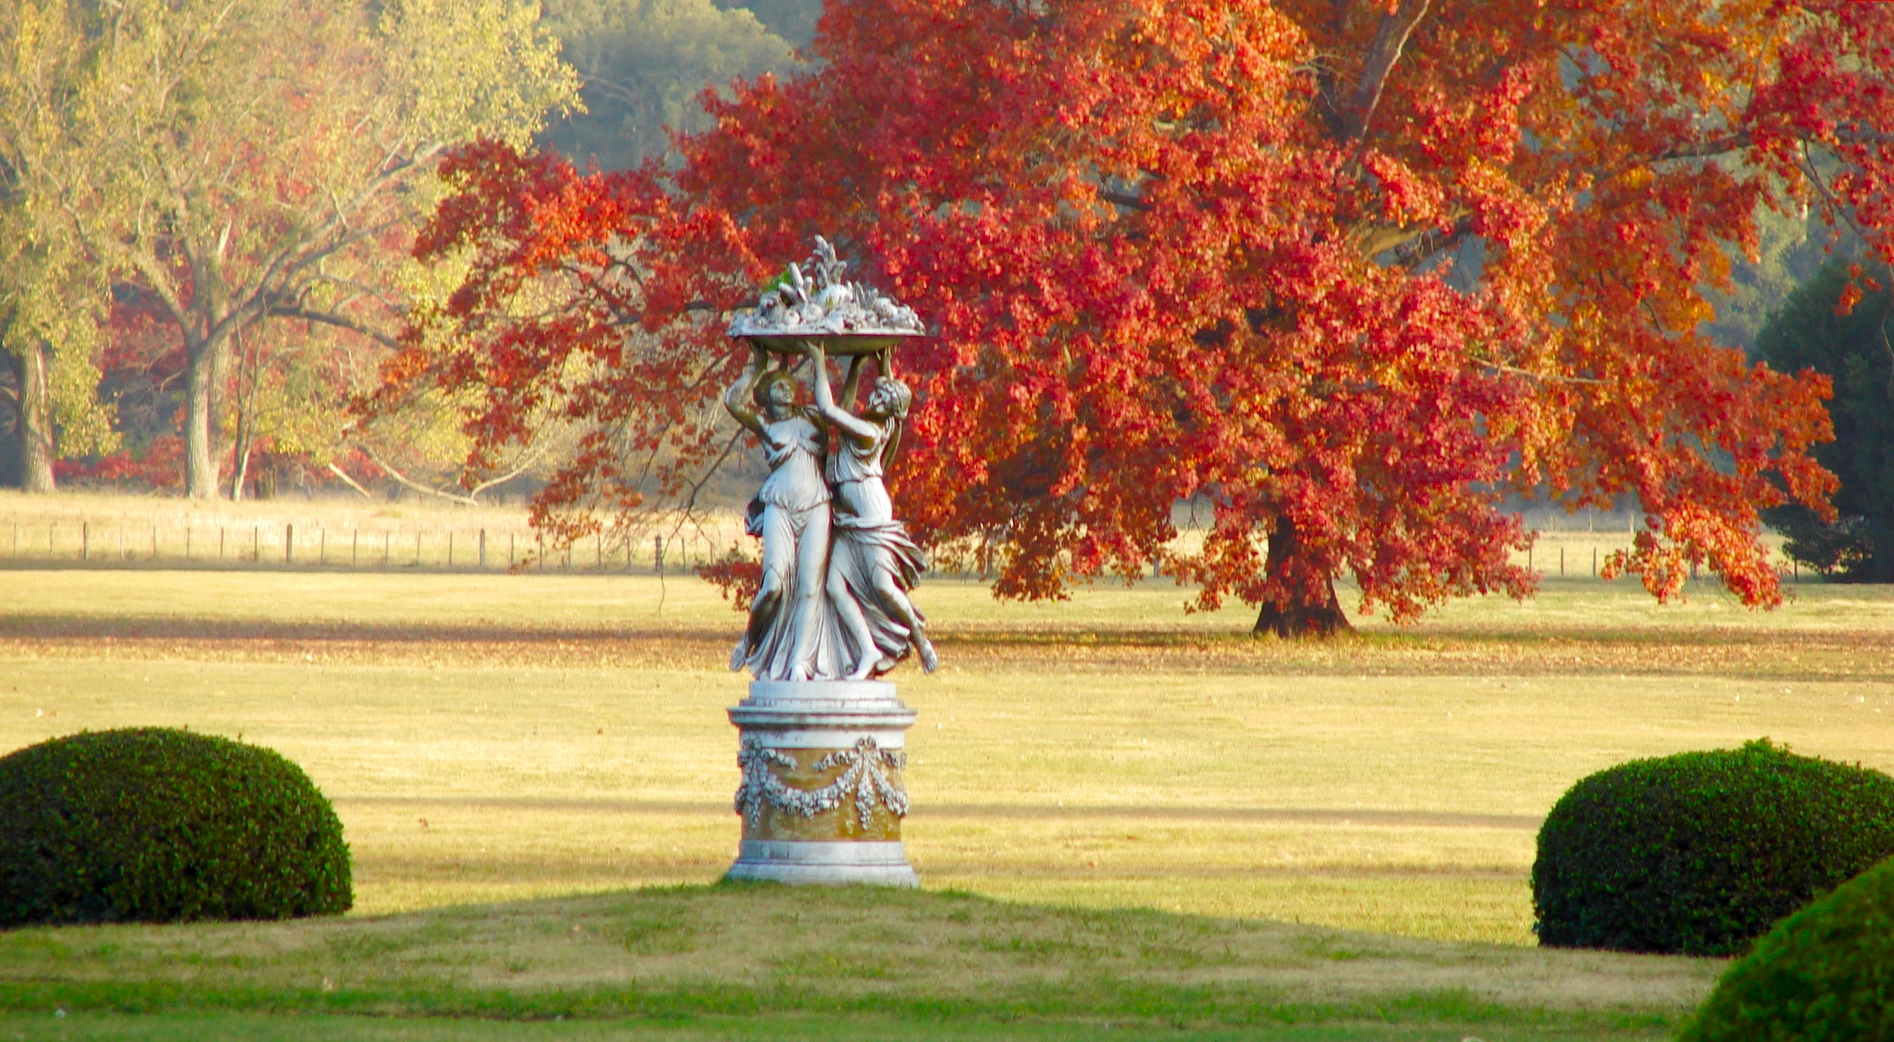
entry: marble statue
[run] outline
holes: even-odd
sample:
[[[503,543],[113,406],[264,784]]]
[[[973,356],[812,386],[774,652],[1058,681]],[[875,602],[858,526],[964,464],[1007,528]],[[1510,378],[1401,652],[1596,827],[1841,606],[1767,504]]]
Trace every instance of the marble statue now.
[[[927,561],[894,516],[883,474],[913,400],[910,389],[892,375],[891,348],[898,338],[922,335],[923,327],[913,311],[841,275],[846,266],[826,240],[817,236],[815,254],[803,266],[792,264],[779,284],[764,290],[754,311],[734,321],[728,335],[748,340],[753,354],[743,376],[725,393],[724,406],[762,445],[770,471],[746,515],[746,531],[762,539],[762,575],[743,638],[731,654],[731,669],[748,668],[757,680],[867,680],[885,673],[913,652],[930,673],[938,664],[922,614],[909,598]],[[878,376],[861,409],[851,411],[864,361],[876,356]],[[832,353],[850,358],[840,402],[830,386],[828,360]],[[807,367],[814,405],[798,404],[798,368]]]
[[[824,350],[820,341],[807,341],[818,413],[837,428],[839,444],[828,459],[827,476],[832,488],[834,513],[825,591],[829,606],[840,623],[849,669],[846,679],[867,679],[889,670],[912,649],[930,674],[937,666],[937,654],[925,634],[925,620],[907,596],[926,567],[926,560],[895,517],[883,479],[884,461],[893,450],[913,399],[909,387],[891,376],[880,376],[859,415],[838,406],[830,391]],[[860,366],[859,355],[851,365],[851,385]]]
[[[816,644],[830,534],[830,493],[824,478],[825,432],[813,410],[795,405],[796,381],[786,369],[767,370],[767,354],[757,347],[745,375],[725,393],[725,409],[761,441],[770,471],[746,515],[746,532],[762,538],[762,579],[753,601],[746,633],[732,654],[731,669],[750,668],[757,678],[807,680],[816,677]]]
[[[727,878],[801,884],[859,883],[908,887],[919,885],[900,834],[910,805],[904,783],[906,734],[918,717],[881,675],[913,656],[931,673],[938,660],[912,593],[927,562],[894,514],[884,476],[913,403],[912,391],[893,374],[893,350],[904,339],[926,335],[916,313],[863,284],[844,280],[845,263],[827,240],[817,237],[813,256],[788,268],[727,330],[752,352],[742,374],[724,395],[725,408],[759,441],[770,469],[746,515],[746,530],[762,539],[761,577],[744,635],[730,658],[731,667],[752,672],[748,696],[728,712],[740,735],[737,764],[741,777],[732,806],[741,819],[741,839]],[[830,362],[847,364],[839,395],[831,383]]]

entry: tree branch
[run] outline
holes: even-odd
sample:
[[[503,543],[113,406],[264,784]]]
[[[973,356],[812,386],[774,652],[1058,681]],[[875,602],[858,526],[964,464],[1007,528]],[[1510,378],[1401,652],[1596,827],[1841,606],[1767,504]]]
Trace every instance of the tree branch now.
[[[1753,144],[1753,135],[1745,131],[1695,143],[1672,146],[1649,161],[1655,163],[1680,159],[1709,158],[1746,148]]]
[[[1894,134],[1857,124],[1837,126],[1834,133],[1837,141],[1850,144],[1876,144],[1885,145],[1894,144]]]
[[[352,331],[369,338],[392,350],[400,350],[401,346],[395,338],[349,318],[323,311],[314,310],[298,305],[291,306],[275,305],[268,308],[267,313],[274,317],[297,318],[321,323]]]
[[[605,94],[635,109],[646,109],[646,97],[636,89],[614,80],[580,71],[579,78],[583,86],[599,88]]]
[[[1405,243],[1393,247],[1394,263],[1403,267],[1413,269],[1445,250],[1456,247],[1473,233],[1473,220],[1471,216],[1460,216],[1445,233],[1437,229],[1428,229],[1419,236]]]
[[[1392,69],[1400,57],[1407,41],[1429,10],[1432,0],[1406,0],[1384,14],[1371,44],[1344,123],[1342,137],[1348,141],[1358,141],[1364,137]]]
[[[374,502],[375,498],[367,489],[352,478],[335,463],[331,462],[327,464],[327,469],[346,484],[367,499]]]
[[[1649,160],[1653,163],[1684,159],[1712,158],[1752,147],[1756,143],[1754,134],[1747,130],[1693,143],[1674,145]],[[1894,135],[1858,125],[1847,125],[1835,127],[1834,137],[1837,142],[1848,144],[1894,144]]]
[[[383,459],[365,442],[357,442],[358,446],[368,458],[400,485],[415,492],[444,499],[467,506],[478,506],[477,502],[472,496],[452,493],[424,485],[411,479]]]
[[[1525,377],[1544,383],[1607,386],[1609,381],[1598,379],[1545,373],[1501,363],[1476,359],[1475,364],[1498,372]]]
[[[1835,196],[1830,186],[1824,181],[1809,152],[1807,140],[1800,143],[1798,164],[1804,175],[1817,190],[1833,213],[1845,223],[1861,242],[1872,244],[1873,240],[1857,222],[1844,201]]]
[[[1442,233],[1437,223],[1390,226],[1365,222],[1350,229],[1347,237],[1358,246],[1363,256],[1372,258],[1391,250],[1401,253],[1405,251],[1419,254],[1411,258],[1397,257],[1397,262],[1412,265],[1472,231],[1472,217],[1464,207],[1456,207],[1446,215],[1452,223],[1448,232]],[[1441,239],[1440,244],[1430,246],[1428,242],[1430,236]]]
[[[476,498],[481,492],[511,480],[526,472],[544,456],[545,449],[543,444],[523,456],[516,467],[506,473],[473,486],[468,493],[470,499]]]

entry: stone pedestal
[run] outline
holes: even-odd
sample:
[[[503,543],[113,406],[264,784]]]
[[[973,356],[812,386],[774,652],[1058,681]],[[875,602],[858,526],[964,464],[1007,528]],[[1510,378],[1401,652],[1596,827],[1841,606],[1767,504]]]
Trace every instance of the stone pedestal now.
[[[862,883],[916,887],[919,879],[907,861],[899,829],[909,807],[903,781],[905,733],[917,716],[896,697],[894,684],[881,681],[754,681],[748,698],[727,712],[740,733],[739,763],[743,774],[734,805],[743,822],[740,852],[726,877],[800,884]]]

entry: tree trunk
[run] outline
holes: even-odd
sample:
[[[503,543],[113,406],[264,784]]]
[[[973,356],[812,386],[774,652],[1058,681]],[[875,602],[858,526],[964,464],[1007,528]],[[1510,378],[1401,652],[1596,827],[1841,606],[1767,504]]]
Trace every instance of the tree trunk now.
[[[6,353],[14,369],[18,390],[17,432],[19,440],[22,489],[29,493],[52,493],[56,488],[52,464],[56,457],[54,428],[48,371],[50,363],[44,344],[35,343],[16,354]]]
[[[212,499],[219,494],[220,474],[212,444],[215,385],[218,368],[214,343],[201,343],[192,345],[187,343],[186,350],[188,361],[185,428],[186,496],[195,499]]]
[[[242,502],[244,486],[247,480],[251,452],[240,423],[235,454],[236,466],[230,498],[234,502]]]
[[[1293,522],[1283,517],[1269,537],[1265,568],[1268,579],[1292,591],[1286,603],[1266,601],[1261,607],[1252,635],[1272,634],[1280,638],[1325,637],[1354,630],[1335,594],[1332,577],[1316,571],[1300,560],[1302,548]]]

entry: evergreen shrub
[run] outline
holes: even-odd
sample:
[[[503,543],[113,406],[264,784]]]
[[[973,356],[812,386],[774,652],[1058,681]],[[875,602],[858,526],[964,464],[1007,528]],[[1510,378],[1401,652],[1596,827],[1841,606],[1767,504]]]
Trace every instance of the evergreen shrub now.
[[[350,859],[334,810],[300,768],[271,750],[173,729],[149,728],[83,733],[44,742],[0,758],[0,925],[283,918],[344,912],[352,903]]]
[[[1784,920],[1758,942],[1751,953],[1731,967],[1679,1037],[1682,1042],[1880,1042],[1894,1038],[1894,858],[1883,862]]]
[[[1557,802],[1541,828],[1532,879],[1538,934],[1542,945],[1701,955],[1737,955],[1779,919],[1894,852],[1894,778],[1873,770],[1796,755],[1760,739],[1735,750],[1695,752],[1625,763],[1582,779]]]

